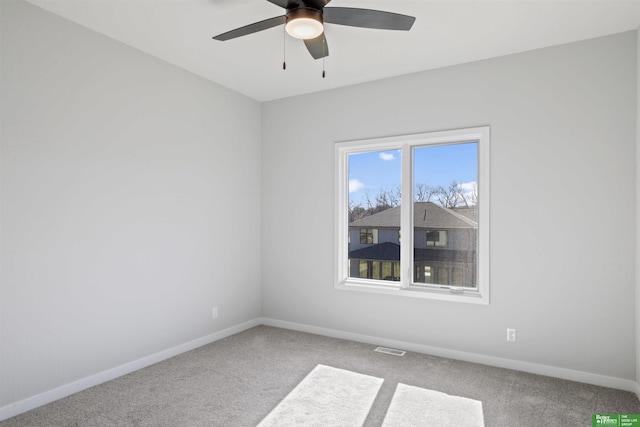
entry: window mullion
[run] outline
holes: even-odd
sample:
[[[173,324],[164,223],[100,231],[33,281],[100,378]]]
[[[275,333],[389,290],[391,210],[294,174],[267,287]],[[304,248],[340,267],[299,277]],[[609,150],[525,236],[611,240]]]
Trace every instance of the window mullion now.
[[[401,279],[401,287],[407,289],[413,280],[413,239],[414,239],[411,221],[413,214],[413,189],[412,157],[411,146],[406,142],[402,147],[401,189],[401,234],[403,237],[401,242],[400,259],[400,263],[402,272]]]

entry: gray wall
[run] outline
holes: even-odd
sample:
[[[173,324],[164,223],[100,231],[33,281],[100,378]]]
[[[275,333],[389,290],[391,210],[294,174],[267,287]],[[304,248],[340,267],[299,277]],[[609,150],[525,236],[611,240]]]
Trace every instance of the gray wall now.
[[[1,137],[1,206],[0,407],[260,316],[260,105],[254,101],[21,1],[2,0]],[[218,305],[220,317],[212,321],[211,308]]]
[[[636,31],[627,33],[329,91],[270,102],[263,105],[262,213],[263,316],[284,321],[621,378],[635,381],[635,172],[636,114]],[[491,304],[486,306],[333,290],[334,240],[334,142],[473,126],[491,125]],[[518,328],[518,343],[506,343],[505,328]]]

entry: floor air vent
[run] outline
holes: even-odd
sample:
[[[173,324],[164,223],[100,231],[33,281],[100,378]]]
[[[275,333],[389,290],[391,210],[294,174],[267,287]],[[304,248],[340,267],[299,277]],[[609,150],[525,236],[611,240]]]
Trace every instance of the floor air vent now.
[[[406,351],[391,348],[381,347],[377,347],[374,351],[387,354],[398,356],[404,356],[406,353]]]

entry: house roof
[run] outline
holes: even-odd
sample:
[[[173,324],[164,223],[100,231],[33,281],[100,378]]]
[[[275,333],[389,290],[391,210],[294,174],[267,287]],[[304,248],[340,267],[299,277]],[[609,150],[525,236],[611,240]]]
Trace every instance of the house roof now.
[[[453,211],[464,216],[469,219],[477,223],[478,221],[478,211],[477,207],[473,206],[475,207],[457,207],[453,209]]]
[[[384,242],[382,243],[373,245],[357,250],[352,251],[348,254],[350,259],[362,259],[385,260],[400,261],[400,245],[390,242]]]
[[[416,248],[414,251],[414,261],[421,261],[459,262],[470,263],[474,261],[475,255],[475,251],[453,250],[449,250],[437,248],[428,248],[424,249]],[[400,261],[400,245],[390,242],[385,242],[349,252],[349,259],[364,259],[375,260]]]
[[[466,208],[459,213],[454,210],[445,208],[432,202],[414,202],[414,227],[423,228],[442,229],[477,228],[477,222],[472,219],[474,214],[477,219],[477,213],[471,213],[476,210],[472,208]],[[380,227],[399,228],[401,207],[395,207],[355,221],[350,224],[350,227]]]

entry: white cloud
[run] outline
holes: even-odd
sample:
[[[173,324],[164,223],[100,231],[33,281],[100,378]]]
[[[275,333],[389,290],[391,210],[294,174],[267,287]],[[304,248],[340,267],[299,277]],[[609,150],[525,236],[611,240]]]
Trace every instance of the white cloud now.
[[[365,185],[357,179],[350,179],[349,182],[349,193],[352,193],[357,191],[365,187]]]
[[[464,197],[469,204],[475,204],[477,201],[477,182],[473,181],[473,182],[462,183],[458,185]]]
[[[459,186],[463,192],[467,193],[468,192],[472,192],[477,190],[477,182],[473,181],[474,182],[463,183],[459,184]]]
[[[393,153],[380,152],[379,157],[381,160],[388,161],[393,160],[395,157]]]

